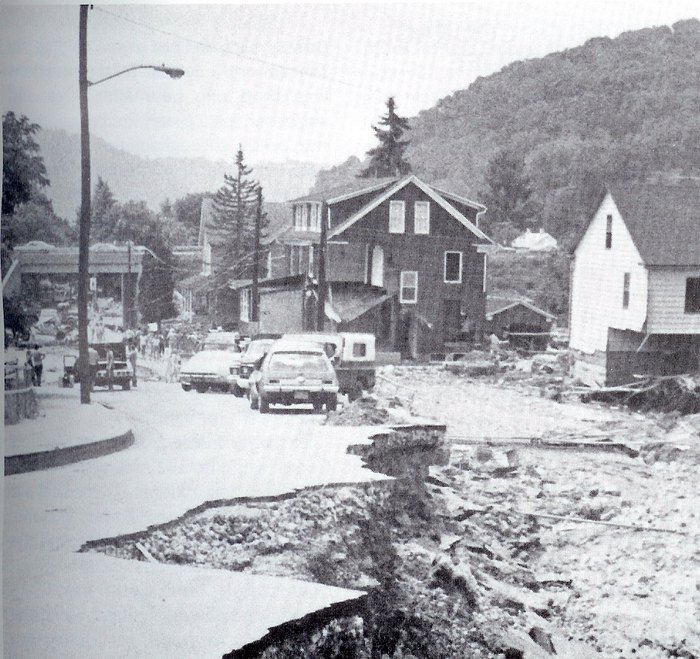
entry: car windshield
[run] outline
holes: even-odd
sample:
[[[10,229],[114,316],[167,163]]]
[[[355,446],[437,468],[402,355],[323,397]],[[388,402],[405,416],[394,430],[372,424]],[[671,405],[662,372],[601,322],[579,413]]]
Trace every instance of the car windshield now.
[[[294,352],[276,352],[270,357],[269,368],[271,373],[276,373],[292,371],[297,372],[308,373],[327,374],[331,372],[332,368],[328,361],[320,353]]]
[[[202,350],[213,351],[225,351],[237,353],[241,351],[236,344],[226,343],[219,343],[211,341],[208,341],[203,344]]]
[[[245,352],[245,356],[247,359],[251,359],[255,360],[265,354],[272,342],[270,341],[254,341],[250,343]]]

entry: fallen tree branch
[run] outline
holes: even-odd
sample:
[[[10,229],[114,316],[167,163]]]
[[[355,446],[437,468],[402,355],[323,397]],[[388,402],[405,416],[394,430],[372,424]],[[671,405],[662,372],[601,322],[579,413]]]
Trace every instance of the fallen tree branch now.
[[[485,512],[490,511],[501,512],[505,514],[510,513],[526,517],[530,516],[551,519],[559,521],[578,523],[589,523],[619,528],[625,528],[634,530],[669,533],[687,536],[687,532],[672,529],[611,522],[607,521],[556,515],[547,513],[531,512],[515,510],[510,510],[487,508]]]

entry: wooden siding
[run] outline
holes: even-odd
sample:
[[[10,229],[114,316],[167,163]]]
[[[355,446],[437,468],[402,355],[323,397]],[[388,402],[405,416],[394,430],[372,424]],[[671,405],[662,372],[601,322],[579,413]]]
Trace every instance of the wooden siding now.
[[[612,198],[608,193],[601,204],[576,250],[572,269],[570,327],[570,348],[589,353],[607,348],[608,327],[638,331],[643,329],[647,313],[647,272],[636,247]],[[625,272],[630,272],[630,299],[628,309],[623,308],[623,281]],[[612,244],[610,249],[606,249],[606,218],[608,214],[612,215]]]
[[[261,291],[260,300],[260,332],[273,333],[281,333],[303,331],[303,292],[299,287],[290,289],[266,290]]]
[[[332,282],[348,282],[363,283],[367,281],[367,243],[340,244],[330,241],[327,250],[327,281]]]
[[[700,334],[700,313],[685,313],[686,278],[691,277],[700,277],[700,265],[693,269],[649,268],[649,279],[647,331],[651,333],[670,334]]]

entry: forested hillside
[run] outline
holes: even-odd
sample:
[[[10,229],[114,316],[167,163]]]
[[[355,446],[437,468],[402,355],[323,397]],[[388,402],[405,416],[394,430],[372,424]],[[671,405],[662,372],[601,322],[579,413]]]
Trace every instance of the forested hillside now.
[[[528,180],[533,193],[516,225],[544,226],[565,244],[569,246],[586,218],[592,195],[602,181],[647,176],[656,172],[700,174],[700,21],[693,19],[672,25],[625,33],[616,38],[595,38],[578,47],[538,59],[513,63],[497,73],[475,80],[467,89],[455,92],[410,120],[411,129],[405,136],[412,141],[405,154],[416,173],[433,183],[487,202],[498,194],[497,166],[504,154],[524,170],[516,173]],[[322,186],[329,179],[354,176],[362,164],[351,159],[331,172],[320,172],[316,185]],[[508,219],[494,217],[493,202],[490,221]]]

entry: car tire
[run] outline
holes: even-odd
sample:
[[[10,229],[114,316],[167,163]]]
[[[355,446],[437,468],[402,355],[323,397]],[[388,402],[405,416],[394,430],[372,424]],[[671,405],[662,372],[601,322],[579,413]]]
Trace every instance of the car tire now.
[[[202,385],[197,385],[196,384],[195,389],[197,392],[198,393],[205,393],[206,391],[206,387]]]
[[[323,402],[321,401],[317,401],[313,402],[313,409],[315,413],[321,413],[323,408]]]
[[[250,403],[250,409],[253,410],[257,410],[259,404],[258,397],[251,394],[249,395]]]
[[[326,408],[328,412],[336,411],[337,407],[337,396],[333,396],[333,397],[328,399],[326,403]]]
[[[187,392],[191,391],[192,387],[190,384],[184,384],[184,383],[180,385],[184,391]]]
[[[122,390],[130,390],[131,386],[131,382],[127,381],[122,384]]]
[[[259,401],[259,410],[261,414],[265,414],[269,412],[270,408],[270,404],[268,400],[263,396],[260,396]]]
[[[234,384],[231,390],[231,391],[235,397],[240,398],[244,396],[245,392],[239,385],[235,384]]]

